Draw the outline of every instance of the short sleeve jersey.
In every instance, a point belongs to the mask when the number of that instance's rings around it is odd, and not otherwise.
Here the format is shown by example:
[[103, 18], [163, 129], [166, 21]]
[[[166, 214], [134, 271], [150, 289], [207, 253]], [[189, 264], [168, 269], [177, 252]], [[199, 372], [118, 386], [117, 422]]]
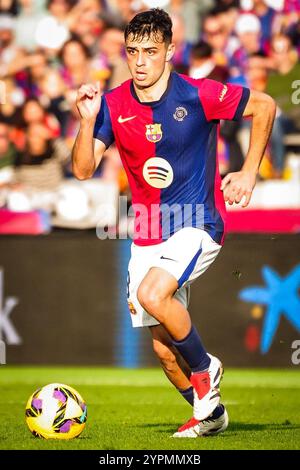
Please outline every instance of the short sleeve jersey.
[[140, 102], [135, 92], [132, 80], [128, 80], [118, 87], [104, 94], [94, 129], [94, 137], [101, 140], [107, 147], [115, 142], [120, 154], [128, 179], [132, 195], [132, 202], [135, 215], [135, 231], [134, 242], [139, 245], [149, 245], [163, 242], [180, 229], [187, 226], [205, 229], [217, 243], [222, 243], [225, 230], [225, 208], [217, 160], [217, 141], [218, 125], [220, 120], [240, 120], [250, 95], [249, 89], [237, 85], [225, 84], [207, 79], [194, 79], [172, 72], [165, 92], [159, 101], [151, 102]]

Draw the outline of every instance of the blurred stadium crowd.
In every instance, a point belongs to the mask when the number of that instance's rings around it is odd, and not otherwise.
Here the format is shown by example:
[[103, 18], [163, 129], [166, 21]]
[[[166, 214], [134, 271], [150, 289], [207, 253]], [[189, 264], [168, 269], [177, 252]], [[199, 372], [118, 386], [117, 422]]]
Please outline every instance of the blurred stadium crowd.
[[[173, 59], [173, 69], [196, 78], [206, 77], [225, 82], [231, 82], [269, 93], [277, 101], [278, 109], [271, 141], [261, 167], [261, 179], [290, 178], [286, 166], [286, 146], [289, 134], [293, 135], [292, 143], [299, 148], [300, 122], [300, 0], [78, 0], [1, 0], [0, 18], [0, 208], [11, 211], [42, 209], [58, 215], [74, 221], [84, 217], [86, 205], [70, 185], [72, 178], [70, 159], [70, 152], [78, 130], [78, 115], [75, 104], [76, 91], [83, 82], [100, 81], [103, 91], [114, 87], [129, 78], [124, 52], [123, 27], [137, 12], [160, 5], [169, 12], [172, 18], [176, 52]], [[240, 169], [245, 155], [249, 133], [249, 121], [237, 122], [222, 122], [218, 149], [221, 175]], [[92, 180], [102, 185], [105, 194], [115, 198], [116, 194], [127, 192], [127, 182], [116, 148], [111, 146]]]

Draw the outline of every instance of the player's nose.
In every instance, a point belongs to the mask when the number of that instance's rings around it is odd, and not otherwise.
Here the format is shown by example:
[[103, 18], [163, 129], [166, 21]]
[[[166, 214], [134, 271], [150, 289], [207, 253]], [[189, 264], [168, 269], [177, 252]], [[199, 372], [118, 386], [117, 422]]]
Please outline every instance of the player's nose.
[[137, 60], [136, 64], [137, 66], [141, 66], [144, 65], [144, 56], [142, 51], [140, 51], [137, 56]]

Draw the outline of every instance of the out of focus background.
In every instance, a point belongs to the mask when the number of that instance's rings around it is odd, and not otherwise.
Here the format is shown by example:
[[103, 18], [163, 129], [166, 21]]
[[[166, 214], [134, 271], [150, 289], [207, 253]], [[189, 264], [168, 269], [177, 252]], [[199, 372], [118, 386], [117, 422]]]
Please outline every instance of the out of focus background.
[[[1, 0], [0, 20], [0, 339], [6, 343], [7, 363], [74, 364], [106, 364], [132, 367], [156, 364], [147, 331], [132, 330], [126, 299], [126, 277], [131, 241], [126, 238], [128, 220], [124, 212], [117, 218], [120, 195], [126, 197], [125, 208], [130, 204], [130, 194], [126, 177], [116, 147], [110, 146], [92, 180], [81, 182], [74, 179], [71, 171], [70, 154], [79, 127], [78, 114], [75, 104], [76, 91], [82, 83], [100, 81], [103, 92], [130, 78], [125, 59], [123, 35], [124, 26], [137, 12], [158, 6], [166, 9], [172, 17], [176, 52], [173, 59], [173, 69], [196, 78], [207, 78], [238, 84], [269, 93], [278, 105], [273, 132], [261, 166], [258, 182], [248, 209], [228, 207], [228, 240], [217, 261], [192, 289], [191, 313], [209, 349], [231, 366], [294, 366], [292, 356], [300, 329], [300, 237], [300, 0], [48, 0]], [[219, 167], [222, 176], [241, 169], [249, 143], [250, 121], [221, 122], [218, 146]], [[102, 240], [96, 234], [107, 226], [124, 238], [120, 240]]]

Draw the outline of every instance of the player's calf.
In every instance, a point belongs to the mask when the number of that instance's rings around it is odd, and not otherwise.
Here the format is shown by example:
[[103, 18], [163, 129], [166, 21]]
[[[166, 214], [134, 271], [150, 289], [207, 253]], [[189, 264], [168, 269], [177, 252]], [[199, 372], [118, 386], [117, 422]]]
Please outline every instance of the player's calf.
[[174, 373], [178, 367], [178, 366], [175, 354], [172, 352], [171, 347], [169, 347], [156, 340], [153, 340], [153, 349], [161, 364], [161, 365], [165, 372], [172, 373]]

